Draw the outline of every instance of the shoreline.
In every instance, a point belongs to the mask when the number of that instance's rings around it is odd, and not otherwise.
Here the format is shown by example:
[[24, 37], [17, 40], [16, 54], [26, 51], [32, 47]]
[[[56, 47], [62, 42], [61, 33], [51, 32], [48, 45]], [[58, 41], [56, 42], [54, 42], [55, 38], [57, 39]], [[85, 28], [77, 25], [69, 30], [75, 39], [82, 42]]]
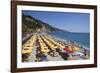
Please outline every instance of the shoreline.
[[[81, 48], [82, 47], [89, 51], [91, 49], [85, 46], [85, 45], [82, 45], [78, 43], [76, 41], [72, 41], [68, 39], [68, 40], [62, 39], [62, 38], [58, 38], [59, 37], [53, 36], [56, 40], [59, 40], [63, 42], [68, 43], [69, 41], [72, 42]], [[52, 35], [51, 35], [52, 36]]]
[[62, 39], [63, 38], [59, 38], [55, 36], [48, 34], [55, 39], [63, 42], [68, 43], [69, 41], [74, 43], [75, 44], [80, 47], [82, 47], [89, 51], [90, 48], [89, 48], [84, 45], [82, 45], [74, 41]]

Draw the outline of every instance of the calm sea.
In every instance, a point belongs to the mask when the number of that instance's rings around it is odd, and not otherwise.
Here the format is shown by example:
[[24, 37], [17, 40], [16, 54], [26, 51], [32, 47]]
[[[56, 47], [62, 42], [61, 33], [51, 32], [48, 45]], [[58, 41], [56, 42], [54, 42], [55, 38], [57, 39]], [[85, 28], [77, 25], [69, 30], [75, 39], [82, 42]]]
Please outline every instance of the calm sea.
[[79, 44], [88, 48], [90, 48], [90, 34], [88, 33], [75, 33], [62, 31], [56, 31], [54, 32], [48, 33], [55, 37], [66, 40], [70, 40], [75, 42]]

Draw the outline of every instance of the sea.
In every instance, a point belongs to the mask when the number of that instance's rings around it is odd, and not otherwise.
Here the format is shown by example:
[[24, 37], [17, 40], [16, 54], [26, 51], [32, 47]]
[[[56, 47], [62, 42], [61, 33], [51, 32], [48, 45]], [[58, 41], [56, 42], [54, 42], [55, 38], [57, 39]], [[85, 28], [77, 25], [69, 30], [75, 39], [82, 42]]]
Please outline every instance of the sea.
[[60, 31], [55, 31], [53, 32], [49, 32], [49, 34], [55, 37], [65, 40], [69, 40], [77, 43], [82, 46], [87, 47], [89, 50], [90, 46], [90, 33], [76, 33], [72, 32]]

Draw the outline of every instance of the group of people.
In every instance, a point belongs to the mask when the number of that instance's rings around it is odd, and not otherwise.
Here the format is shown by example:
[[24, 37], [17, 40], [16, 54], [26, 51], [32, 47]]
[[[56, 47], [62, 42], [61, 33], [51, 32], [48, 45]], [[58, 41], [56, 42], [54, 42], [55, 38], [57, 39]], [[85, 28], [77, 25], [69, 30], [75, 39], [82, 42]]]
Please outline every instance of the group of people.
[[37, 42], [36, 54], [36, 58], [35, 62], [48, 61], [49, 61], [48, 57], [46, 56], [48, 55], [52, 57], [56, 57], [61, 56], [64, 60], [68, 60], [70, 54], [74, 52], [70, 49], [69, 48], [68, 44], [67, 46], [64, 47], [66, 48], [54, 48], [56, 49], [47, 48], [51, 51], [44, 53], [46, 52], [42, 52], [40, 47], [38, 41]]
[[[85, 49], [84, 48], [83, 55], [85, 56], [81, 57], [81, 55], [79, 54], [75, 54], [76, 51], [72, 50], [74, 47], [73, 45], [68, 45], [68, 44], [64, 47], [66, 48], [57, 48], [54, 50], [53, 50], [49, 48], [50, 51], [46, 53], [44, 53], [39, 50], [40, 48], [36, 49], [40, 51], [39, 52], [39, 54], [37, 50], [37, 53], [36, 58], [39, 59], [40, 57], [40, 61], [49, 61], [48, 57], [46, 56], [49, 55], [52, 57], [54, 57], [61, 56], [63, 60], [74, 60], [76, 56], [78, 56], [82, 58], [84, 59], [87, 54], [86, 52], [88, 51]], [[79, 49], [79, 51], [80, 51], [80, 50]], [[80, 58], [79, 57], [79, 59], [80, 59]]]
[[[35, 44], [36, 48], [35, 61], [36, 62], [46, 61], [50, 61], [49, 57], [48, 56], [48, 55], [52, 57], [56, 57], [60, 56], [63, 60], [69, 60], [71, 55], [72, 57], [71, 56], [72, 60], [75, 56], [80, 56], [80, 54], [75, 54], [77, 55], [73, 54], [77, 51], [80, 51], [80, 47], [75, 44], [73, 43], [75, 42], [72, 42], [66, 43], [59, 40], [60, 41], [52, 39], [55, 40], [53, 41], [60, 43], [58, 44], [64, 45], [64, 48], [59, 47], [55, 48], [52, 48], [48, 47], [48, 45], [44, 39], [42, 38], [44, 37], [39, 36], [40, 38], [45, 44], [48, 48], [48, 50], [50, 51], [46, 52], [41, 51], [40, 43], [41, 44], [39, 41], [39, 39], [36, 40], [36, 46]], [[85, 48], [83, 52], [84, 56], [88, 55], [87, 54], [87, 50]], [[23, 57], [23, 59], [28, 57], [28, 55], [22, 55]], [[49, 39], [45, 36], [45, 37], [47, 40]], [[54, 44], [52, 45], [56, 46], [58, 45]], [[51, 39], [51, 44], [53, 42], [54, 43]]]

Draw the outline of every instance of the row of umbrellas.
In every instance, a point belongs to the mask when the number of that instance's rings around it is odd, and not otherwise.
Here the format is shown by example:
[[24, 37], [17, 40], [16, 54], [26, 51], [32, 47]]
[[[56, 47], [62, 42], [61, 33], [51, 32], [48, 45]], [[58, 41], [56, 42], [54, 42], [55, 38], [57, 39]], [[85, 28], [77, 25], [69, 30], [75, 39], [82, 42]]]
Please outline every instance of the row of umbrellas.
[[34, 34], [29, 40], [25, 42], [25, 43], [22, 47], [22, 54], [28, 54], [32, 53], [33, 48], [35, 43], [37, 39], [36, 34]]
[[[49, 52], [50, 51], [49, 48], [53, 50], [55, 50], [57, 48], [63, 48], [61, 49], [65, 48], [65, 45], [62, 43], [60, 43], [54, 40], [54, 38], [52, 38], [52, 37], [48, 35], [34, 34], [33, 35], [28, 41], [24, 42], [26, 43], [22, 46], [22, 54], [30, 53], [28, 54], [32, 53], [33, 48], [35, 44], [36, 40], [38, 40], [39, 44], [40, 47], [42, 52]], [[73, 50], [70, 46], [69, 49], [74, 51], [78, 51], [80, 49], [78, 47], [74, 47]]]

